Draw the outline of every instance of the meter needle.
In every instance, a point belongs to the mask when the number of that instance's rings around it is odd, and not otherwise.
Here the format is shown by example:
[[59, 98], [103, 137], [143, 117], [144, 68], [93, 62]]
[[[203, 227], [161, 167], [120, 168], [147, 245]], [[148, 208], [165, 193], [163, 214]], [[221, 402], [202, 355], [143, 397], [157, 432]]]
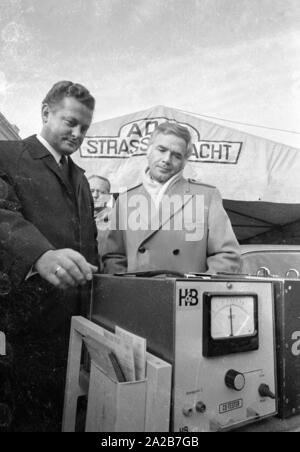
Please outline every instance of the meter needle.
[[231, 330], [230, 336], [233, 336], [233, 319], [232, 310], [232, 306], [230, 306], [230, 332]]

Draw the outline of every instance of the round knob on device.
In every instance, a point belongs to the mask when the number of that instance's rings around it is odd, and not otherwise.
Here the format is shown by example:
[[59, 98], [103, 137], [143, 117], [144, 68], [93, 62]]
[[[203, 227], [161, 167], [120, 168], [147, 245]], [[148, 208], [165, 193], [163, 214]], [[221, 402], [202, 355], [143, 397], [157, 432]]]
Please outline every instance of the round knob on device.
[[182, 411], [184, 415], [184, 416], [189, 417], [191, 417], [193, 414], [193, 407], [188, 406], [184, 406], [182, 410]]
[[225, 382], [226, 386], [237, 391], [241, 391], [245, 386], [245, 376], [240, 372], [231, 369], [226, 373], [225, 378]]

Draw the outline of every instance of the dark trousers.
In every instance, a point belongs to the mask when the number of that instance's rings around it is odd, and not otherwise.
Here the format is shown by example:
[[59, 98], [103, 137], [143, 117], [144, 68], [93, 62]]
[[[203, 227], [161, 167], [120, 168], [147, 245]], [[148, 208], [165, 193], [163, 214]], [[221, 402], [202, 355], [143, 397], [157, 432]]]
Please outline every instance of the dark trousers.
[[[0, 430], [23, 432], [34, 432], [61, 431], [61, 427], [69, 338], [71, 316], [80, 314], [78, 293], [73, 290], [65, 292], [57, 290], [37, 277], [33, 277], [20, 287], [12, 289], [8, 295], [0, 295], [0, 328], [6, 335], [8, 345], [7, 350], [7, 355], [0, 360], [0, 384], [2, 379], [0, 394]], [[3, 419], [1, 428], [1, 414]]]

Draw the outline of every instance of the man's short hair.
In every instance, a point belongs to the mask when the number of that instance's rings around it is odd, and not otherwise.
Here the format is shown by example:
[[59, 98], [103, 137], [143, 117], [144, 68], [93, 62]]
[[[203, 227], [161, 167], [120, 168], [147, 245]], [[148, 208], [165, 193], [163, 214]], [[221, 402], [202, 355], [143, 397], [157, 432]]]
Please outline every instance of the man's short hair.
[[60, 81], [55, 83], [46, 96], [42, 103], [43, 104], [47, 104], [52, 107], [61, 102], [64, 98], [68, 97], [72, 97], [74, 98], [91, 110], [94, 110], [95, 104], [95, 100], [88, 90], [83, 85], [69, 81]]
[[106, 178], [106, 177], [94, 174], [92, 174], [92, 175], [88, 177], [88, 181], [89, 181], [94, 178], [97, 178], [106, 182], [108, 186], [109, 190], [109, 193], [111, 189], [111, 185], [109, 179]]
[[189, 157], [192, 153], [193, 148], [192, 147], [192, 138], [190, 133], [188, 129], [185, 127], [181, 125], [176, 122], [171, 122], [167, 121], [163, 123], [162, 123], [156, 127], [156, 128], [153, 132], [150, 138], [149, 145], [150, 146], [158, 135], [160, 134], [169, 135], [174, 135], [178, 137], [183, 139], [186, 143], [187, 147], [187, 157]]

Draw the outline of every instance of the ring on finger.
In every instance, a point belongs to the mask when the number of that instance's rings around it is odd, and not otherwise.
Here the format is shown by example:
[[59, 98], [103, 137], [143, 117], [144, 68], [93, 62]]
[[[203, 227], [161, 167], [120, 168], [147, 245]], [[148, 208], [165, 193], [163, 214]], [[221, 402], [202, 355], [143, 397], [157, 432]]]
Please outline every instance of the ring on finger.
[[62, 269], [61, 266], [57, 266], [56, 271], [55, 269], [54, 275], [57, 276], [57, 273]]

